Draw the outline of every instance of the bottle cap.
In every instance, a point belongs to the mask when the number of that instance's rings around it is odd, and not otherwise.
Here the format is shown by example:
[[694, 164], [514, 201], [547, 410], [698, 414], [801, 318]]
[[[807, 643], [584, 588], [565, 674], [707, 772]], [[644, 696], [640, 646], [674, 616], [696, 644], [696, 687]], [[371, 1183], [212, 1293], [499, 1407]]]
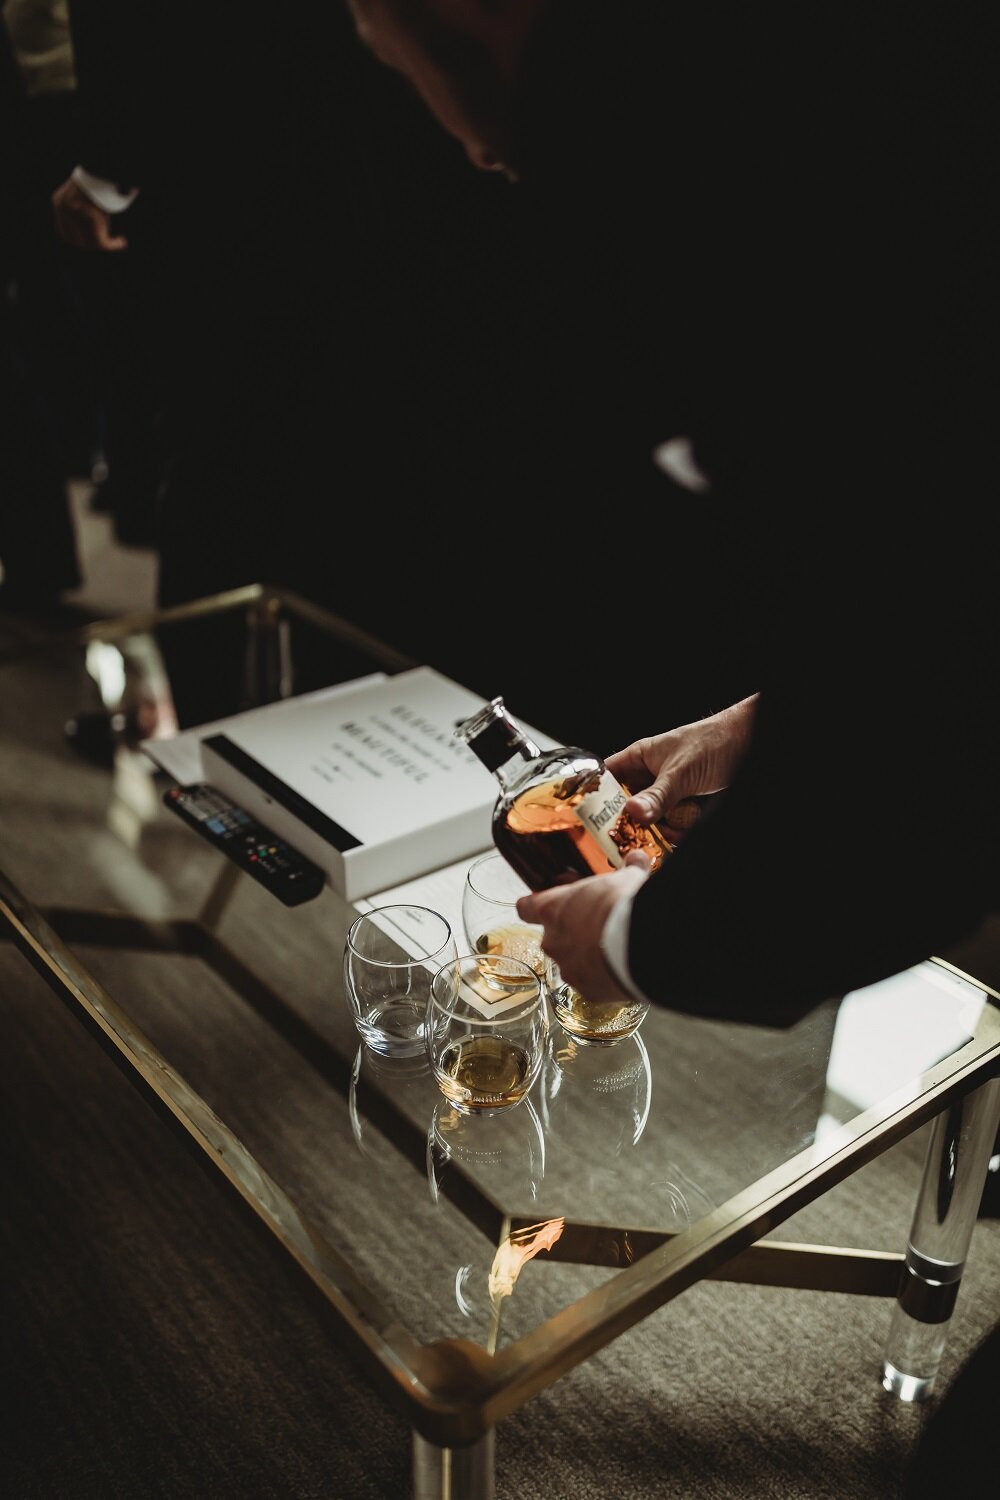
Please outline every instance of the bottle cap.
[[502, 697], [496, 697], [463, 722], [456, 726], [455, 734], [466, 742], [485, 766], [492, 771], [510, 759], [512, 751], [525, 742], [525, 735], [518, 725], [508, 714]]

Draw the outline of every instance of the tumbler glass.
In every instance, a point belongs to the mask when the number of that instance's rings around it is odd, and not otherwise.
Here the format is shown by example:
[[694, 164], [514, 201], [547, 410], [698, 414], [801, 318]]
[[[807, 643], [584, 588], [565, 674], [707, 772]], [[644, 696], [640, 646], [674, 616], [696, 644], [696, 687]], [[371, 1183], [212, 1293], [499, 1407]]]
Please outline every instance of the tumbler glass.
[[426, 1041], [432, 1069], [442, 1093], [462, 1113], [492, 1112], [518, 1104], [526, 1095], [540, 1072], [548, 1026], [543, 984], [536, 972], [524, 962], [499, 955], [467, 954], [440, 968], [433, 978], [427, 1012]]
[[432, 980], [441, 965], [457, 959], [457, 945], [449, 923], [442, 915], [426, 907], [414, 905], [389, 905], [360, 914], [349, 929], [344, 952], [345, 991], [359, 1035], [370, 1048], [384, 1056], [415, 1056], [425, 1051], [425, 1025]]
[[520, 896], [530, 894], [530, 889], [498, 851], [491, 851], [478, 857], [468, 869], [463, 890], [462, 911], [464, 929], [470, 950], [478, 954], [501, 954], [528, 964], [544, 980], [547, 963], [541, 947], [542, 926], [525, 923], [517, 914], [516, 903]]

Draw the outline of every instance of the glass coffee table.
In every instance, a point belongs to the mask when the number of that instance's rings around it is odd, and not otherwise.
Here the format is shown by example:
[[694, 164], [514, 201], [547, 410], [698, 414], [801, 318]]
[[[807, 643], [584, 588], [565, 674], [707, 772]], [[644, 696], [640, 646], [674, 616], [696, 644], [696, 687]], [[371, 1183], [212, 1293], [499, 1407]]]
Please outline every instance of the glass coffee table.
[[[414, 663], [298, 597], [256, 585], [170, 611], [105, 620], [0, 657], [1, 926], [84, 1026], [293, 1266], [365, 1373], [412, 1425], [414, 1496], [493, 1496], [495, 1431], [505, 1417], [679, 1293], [708, 1278], [887, 1298], [882, 1385], [909, 1402], [932, 1392], [1000, 1119], [1000, 995], [942, 960], [932, 959], [868, 989], [832, 997], [787, 1031], [702, 1020], [653, 1006], [637, 1034], [611, 1047], [583, 1046], [552, 1020], [542, 1073], [521, 1105], [481, 1119], [458, 1114], [440, 1094], [423, 1058], [382, 1059], [361, 1047], [342, 991], [341, 952], [355, 909], [326, 886], [317, 898], [289, 909], [163, 808], [170, 779], [137, 747], [141, 738], [218, 719], [248, 706]], [[774, 1232], [800, 1210], [918, 1131], [927, 1139], [908, 1243], [878, 1250], [785, 1241]]]

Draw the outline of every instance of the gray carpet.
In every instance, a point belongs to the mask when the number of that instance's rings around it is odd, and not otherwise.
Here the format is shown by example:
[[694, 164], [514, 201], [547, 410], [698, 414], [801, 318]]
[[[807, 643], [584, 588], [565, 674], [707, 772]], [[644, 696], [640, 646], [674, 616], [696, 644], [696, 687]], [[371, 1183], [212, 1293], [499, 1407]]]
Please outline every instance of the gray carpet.
[[[409, 1488], [408, 1430], [319, 1327], [297, 1284], [189, 1156], [10, 945], [0, 945], [0, 1007], [8, 1068], [2, 1103], [4, 1211], [0, 1223], [4, 1300], [2, 1352], [6, 1389], [0, 1485], [11, 1500], [104, 1500], [166, 1497], [175, 1500], [403, 1500]], [[779, 1496], [786, 1500], [891, 1500], [928, 1408], [903, 1406], [882, 1392], [878, 1378], [890, 1304], [880, 1300], [707, 1283], [689, 1291], [528, 1404], [499, 1430], [497, 1456], [498, 1499], [592, 1500], [614, 1494], [639, 1500], [707, 1500]], [[919, 1158], [916, 1142], [903, 1145], [782, 1227], [783, 1239], [827, 1234], [834, 1241], [895, 1248], [908, 1222]], [[1000, 1308], [1000, 1221], [979, 1221], [940, 1379], [942, 1392]], [[995, 1494], [995, 1470], [978, 1490], [971, 1476], [961, 1481], [962, 1496]]]

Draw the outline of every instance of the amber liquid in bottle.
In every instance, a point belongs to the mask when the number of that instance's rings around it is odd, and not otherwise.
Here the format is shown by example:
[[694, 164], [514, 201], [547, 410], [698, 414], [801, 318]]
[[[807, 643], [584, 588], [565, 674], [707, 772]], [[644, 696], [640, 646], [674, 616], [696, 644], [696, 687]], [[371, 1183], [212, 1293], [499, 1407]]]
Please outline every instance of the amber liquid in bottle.
[[621, 866], [632, 848], [644, 851], [654, 872], [672, 848], [656, 828], [637, 825], [623, 812], [629, 793], [607, 769], [599, 756], [577, 746], [542, 750], [506, 711], [502, 698], [495, 698], [455, 730], [497, 779], [501, 788], [492, 817], [492, 834], [497, 849], [531, 889], [540, 890], [595, 874], [606, 874]]
[[[497, 806], [492, 833], [498, 849], [532, 889], [539, 890], [587, 875], [608, 873], [617, 866], [576, 812], [594, 778], [581, 782], [578, 775], [538, 783], [517, 796], [510, 806]], [[657, 830], [641, 827], [621, 812], [609, 831], [621, 861], [632, 848], [643, 850], [656, 870], [670, 848]]]

